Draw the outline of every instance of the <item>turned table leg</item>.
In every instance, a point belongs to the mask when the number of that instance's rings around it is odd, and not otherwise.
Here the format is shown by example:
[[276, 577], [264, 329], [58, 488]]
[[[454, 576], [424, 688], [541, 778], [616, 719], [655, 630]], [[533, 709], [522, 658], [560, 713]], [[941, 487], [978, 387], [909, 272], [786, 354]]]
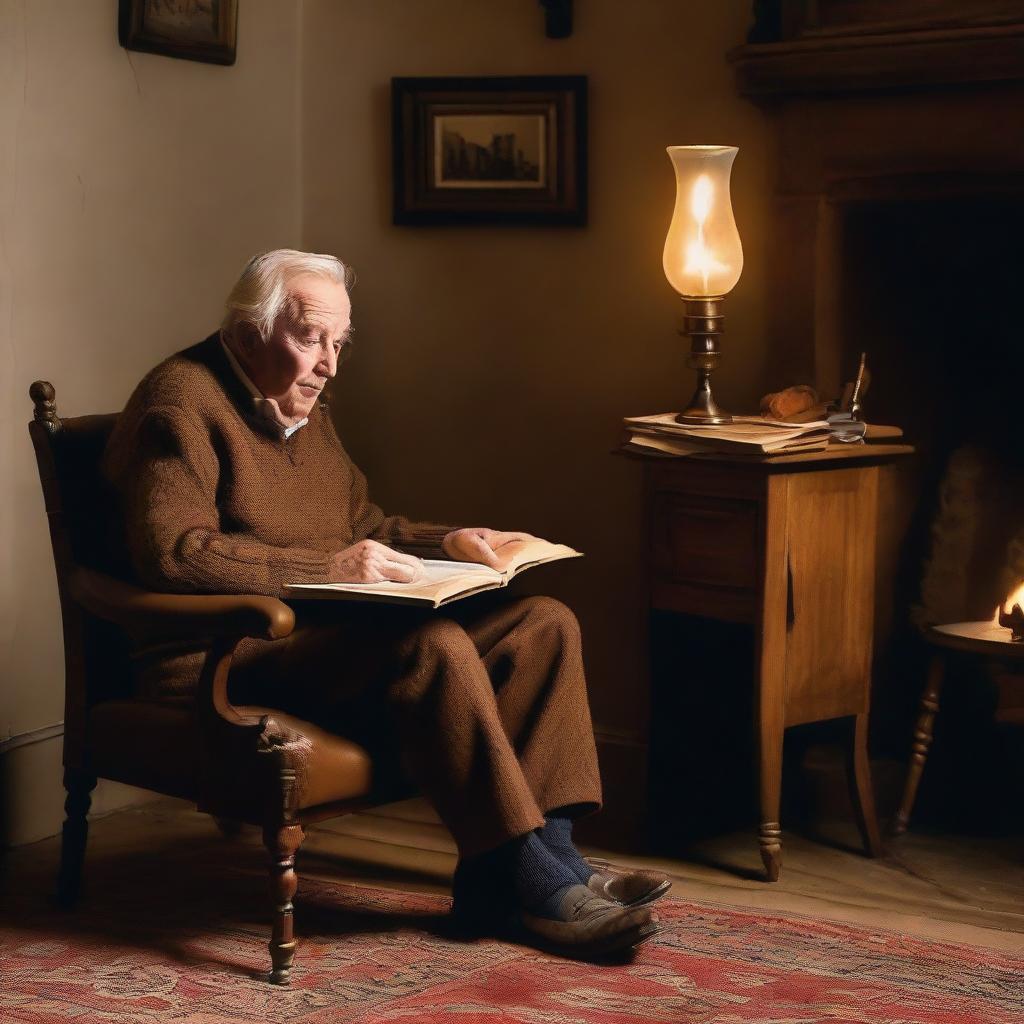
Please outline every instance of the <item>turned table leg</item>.
[[760, 796], [759, 847], [767, 882], [778, 881], [782, 862], [780, 811], [784, 734], [783, 705], [770, 673], [762, 673], [758, 714], [759, 790]]
[[781, 785], [786, 706], [786, 679], [788, 634], [792, 619], [792, 573], [786, 546], [786, 513], [789, 489], [788, 476], [769, 477], [765, 537], [763, 590], [759, 620], [755, 625], [758, 635], [756, 651], [756, 713], [760, 803], [759, 846], [767, 882], [778, 881], [782, 860], [780, 813]]
[[778, 881], [782, 860], [780, 813], [783, 731], [781, 722], [767, 724], [762, 719], [760, 741], [760, 814], [759, 837], [760, 855], [765, 868], [766, 880], [771, 882]]
[[899, 835], [906, 831], [925, 763], [933, 738], [934, 719], [939, 709], [939, 702], [946, 664], [942, 654], [934, 653], [930, 664], [927, 681], [920, 703], [920, 708], [913, 739], [911, 756], [902, 801], [893, 824], [893, 833]]
[[267, 828], [264, 832], [264, 843], [270, 855], [270, 887], [274, 910], [272, 936], [269, 946], [272, 964], [272, 969], [269, 980], [275, 984], [288, 984], [296, 945], [293, 924], [293, 898], [297, 889], [297, 876], [294, 869], [295, 855], [304, 838], [303, 830], [299, 824], [290, 824], [275, 828]]
[[856, 820], [867, 854], [871, 857], [882, 856], [883, 849], [877, 820], [867, 747], [868, 723], [868, 713], [854, 715], [847, 755], [847, 775], [851, 798]]

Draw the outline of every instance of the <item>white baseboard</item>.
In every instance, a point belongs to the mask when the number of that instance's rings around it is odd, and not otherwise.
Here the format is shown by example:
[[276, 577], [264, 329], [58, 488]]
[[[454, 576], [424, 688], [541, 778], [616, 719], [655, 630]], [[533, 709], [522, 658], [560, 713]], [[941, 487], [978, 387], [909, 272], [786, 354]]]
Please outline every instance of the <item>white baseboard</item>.
[[[63, 806], [64, 800], [62, 756], [63, 724], [58, 723], [0, 740], [0, 847], [20, 846], [59, 834], [64, 817]], [[102, 779], [93, 792], [90, 819], [121, 808], [153, 799], [153, 793]]]
[[64, 730], [64, 722], [58, 722], [53, 724], [28, 731], [12, 735], [0, 740], [0, 756], [19, 748], [63, 736]]

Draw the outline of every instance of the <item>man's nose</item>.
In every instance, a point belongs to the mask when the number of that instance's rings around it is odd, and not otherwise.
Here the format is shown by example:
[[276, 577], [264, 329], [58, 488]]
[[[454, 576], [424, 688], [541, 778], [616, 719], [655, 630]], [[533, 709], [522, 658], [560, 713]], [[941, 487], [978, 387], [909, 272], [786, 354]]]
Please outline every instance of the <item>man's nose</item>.
[[336, 375], [338, 360], [337, 353], [332, 343], [328, 344], [324, 353], [317, 367], [317, 371], [328, 378], [332, 378]]

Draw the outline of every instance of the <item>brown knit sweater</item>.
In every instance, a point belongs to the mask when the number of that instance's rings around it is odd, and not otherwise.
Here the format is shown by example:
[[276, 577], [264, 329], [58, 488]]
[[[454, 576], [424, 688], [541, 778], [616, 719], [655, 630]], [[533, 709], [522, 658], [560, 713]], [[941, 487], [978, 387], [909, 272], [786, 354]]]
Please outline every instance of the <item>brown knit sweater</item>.
[[412, 522], [399, 516], [387, 516], [369, 499], [366, 479], [342, 447], [325, 406], [316, 405], [307, 424], [286, 439], [252, 410], [252, 399], [229, 364], [216, 334], [158, 364], [138, 385], [115, 426], [103, 458], [103, 472], [120, 496], [122, 521], [133, 568], [141, 584], [159, 591], [283, 595], [287, 582], [327, 582], [330, 555], [368, 537], [420, 555], [441, 557], [440, 542], [452, 527]]

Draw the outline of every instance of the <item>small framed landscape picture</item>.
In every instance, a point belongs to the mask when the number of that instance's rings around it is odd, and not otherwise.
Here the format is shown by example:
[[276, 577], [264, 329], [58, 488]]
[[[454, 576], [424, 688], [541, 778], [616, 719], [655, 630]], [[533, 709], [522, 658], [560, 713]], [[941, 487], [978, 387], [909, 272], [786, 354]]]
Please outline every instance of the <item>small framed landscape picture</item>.
[[523, 76], [479, 78], [392, 78], [394, 220], [395, 224], [538, 223], [583, 225], [586, 221], [586, 79], [582, 76]]
[[121, 45], [128, 49], [211, 63], [230, 65], [235, 63], [237, 16], [237, 0], [119, 0], [119, 37]]

